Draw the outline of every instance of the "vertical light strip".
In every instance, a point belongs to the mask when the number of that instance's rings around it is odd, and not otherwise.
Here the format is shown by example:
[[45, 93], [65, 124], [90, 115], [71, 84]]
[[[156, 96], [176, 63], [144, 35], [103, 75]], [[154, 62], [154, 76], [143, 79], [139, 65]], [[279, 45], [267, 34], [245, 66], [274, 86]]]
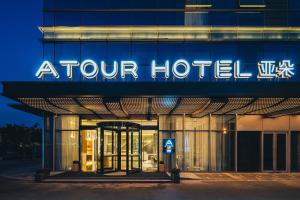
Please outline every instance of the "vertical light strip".
[[53, 142], [52, 153], [53, 151], [52, 160], [53, 158], [52, 162], [52, 166], [54, 172], [55, 170], [55, 155], [56, 151], [55, 153], [56, 143], [56, 139], [55, 135], [56, 131], [56, 127], [54, 126], [56, 126], [55, 119], [57, 116], [53, 116], [52, 119], [53, 120], [52, 123], [52, 133], [53, 135], [52, 136]]
[[45, 126], [47, 118], [44, 116], [44, 125], [42, 131], [42, 168], [45, 168]]
[[238, 115], [236, 112], [235, 117], [235, 124], [234, 139], [234, 168], [236, 173], [238, 170], [238, 162], [237, 164], [238, 158], [237, 158], [238, 156], [237, 149], [238, 145], [237, 147], [238, 138], [237, 136], [238, 132], [237, 127], [238, 129]]

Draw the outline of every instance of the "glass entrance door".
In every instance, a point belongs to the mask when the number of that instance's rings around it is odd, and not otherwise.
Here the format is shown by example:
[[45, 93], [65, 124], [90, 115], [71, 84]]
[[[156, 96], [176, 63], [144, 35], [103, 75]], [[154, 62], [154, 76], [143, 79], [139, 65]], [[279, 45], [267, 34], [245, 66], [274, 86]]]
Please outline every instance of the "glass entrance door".
[[135, 130], [131, 129], [126, 130], [128, 131], [121, 131], [121, 170], [125, 170], [128, 169], [129, 171], [140, 170], [141, 168], [141, 152], [140, 154], [141, 148], [141, 136], [140, 131]]
[[284, 132], [265, 132], [264, 134], [263, 132], [262, 143], [262, 165], [263, 171], [285, 171], [286, 169], [287, 157], [286, 158], [287, 146], [287, 138], [286, 140], [287, 134]]
[[83, 172], [94, 172], [96, 171], [97, 161], [97, 131], [95, 130], [83, 130], [80, 132], [81, 144], [81, 168]]
[[129, 146], [128, 151], [127, 150], [129, 156], [128, 165], [129, 170], [137, 171], [141, 169], [141, 161], [142, 163], [141, 154], [141, 136], [140, 131], [135, 130], [131, 129], [128, 134], [129, 143], [128, 148]]
[[103, 122], [97, 124], [98, 128], [99, 150], [99, 158], [98, 171], [101, 173], [113, 172], [118, 171], [124, 171], [127, 173], [141, 171], [141, 130], [139, 125], [134, 123], [124, 122]]
[[114, 171], [116, 171], [118, 168], [118, 131], [110, 130], [103, 129], [103, 132], [100, 137], [101, 139], [102, 137], [101, 141], [100, 146], [104, 148], [100, 148], [100, 153], [102, 149], [102, 151], [103, 155], [100, 154], [101, 159], [102, 157], [103, 168], [105, 172]]

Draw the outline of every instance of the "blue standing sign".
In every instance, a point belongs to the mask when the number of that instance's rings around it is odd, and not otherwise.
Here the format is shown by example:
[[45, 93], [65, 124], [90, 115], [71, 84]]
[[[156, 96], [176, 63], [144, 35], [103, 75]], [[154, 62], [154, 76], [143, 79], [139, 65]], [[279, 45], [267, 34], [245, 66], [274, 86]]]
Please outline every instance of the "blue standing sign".
[[174, 153], [176, 148], [175, 141], [175, 139], [163, 139], [163, 152], [164, 154], [168, 154], [170, 155]]

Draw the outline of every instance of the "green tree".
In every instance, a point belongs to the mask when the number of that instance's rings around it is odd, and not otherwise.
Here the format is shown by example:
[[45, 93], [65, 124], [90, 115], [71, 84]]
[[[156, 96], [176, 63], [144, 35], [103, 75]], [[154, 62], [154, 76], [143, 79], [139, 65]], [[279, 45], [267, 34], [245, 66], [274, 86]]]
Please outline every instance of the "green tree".
[[2, 127], [0, 127], [1, 141], [1, 145], [0, 149], [1, 151], [2, 157], [14, 157], [23, 159], [27, 158], [31, 158], [35, 157], [40, 156], [42, 129], [40, 128], [38, 123], [37, 123], [35, 124], [34, 124], [30, 127], [24, 125], [8, 124]]

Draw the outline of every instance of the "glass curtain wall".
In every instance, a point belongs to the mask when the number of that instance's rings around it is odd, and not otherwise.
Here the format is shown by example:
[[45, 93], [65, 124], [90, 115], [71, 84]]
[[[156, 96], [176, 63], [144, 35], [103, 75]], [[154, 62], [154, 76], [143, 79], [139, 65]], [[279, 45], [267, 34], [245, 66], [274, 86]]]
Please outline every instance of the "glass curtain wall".
[[208, 163], [209, 157], [208, 159], [209, 153], [209, 141], [208, 136], [209, 136], [207, 131], [201, 131], [203, 132], [198, 131], [194, 130], [196, 131], [186, 131], [183, 135], [183, 132], [181, 131], [176, 132], [176, 142], [177, 150], [176, 148], [177, 163], [178, 167], [184, 171], [208, 171], [209, 167]]
[[184, 171], [213, 171], [230, 170], [230, 160], [228, 160], [229, 154], [230, 152], [224, 147], [229, 146], [228, 136], [224, 134], [220, 131], [208, 132], [210, 131], [185, 131], [184, 133], [181, 131], [176, 131], [175, 135], [176, 143], [176, 156], [177, 166]]
[[[227, 115], [221, 116], [215, 116], [199, 118], [191, 118], [179, 116], [174, 117], [160, 117], [160, 138], [175, 138], [176, 142], [176, 148], [175, 163], [165, 163], [169, 168], [175, 166], [179, 168], [183, 171], [224, 171], [233, 169], [233, 146], [235, 122], [235, 116], [230, 115], [226, 116]], [[163, 160], [167, 156], [162, 155], [159, 159]], [[161, 130], [164, 128], [173, 128], [173, 130]], [[177, 125], [174, 125], [175, 121]]]
[[56, 118], [56, 122], [55, 147], [55, 169], [58, 170], [62, 170], [67, 171], [72, 169], [73, 160], [74, 161], [78, 161], [79, 159], [79, 117], [77, 116], [60, 116]]
[[[299, 0], [278, 0], [276, 1], [256, 0], [188, 0], [186, 1], [185, 20], [185, 25], [190, 26], [197, 26], [201, 25], [212, 26], [282, 26], [297, 26], [299, 23], [299, 13], [297, 10], [300, 6]], [[250, 13], [248, 9], [253, 9]]]

